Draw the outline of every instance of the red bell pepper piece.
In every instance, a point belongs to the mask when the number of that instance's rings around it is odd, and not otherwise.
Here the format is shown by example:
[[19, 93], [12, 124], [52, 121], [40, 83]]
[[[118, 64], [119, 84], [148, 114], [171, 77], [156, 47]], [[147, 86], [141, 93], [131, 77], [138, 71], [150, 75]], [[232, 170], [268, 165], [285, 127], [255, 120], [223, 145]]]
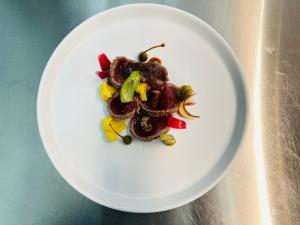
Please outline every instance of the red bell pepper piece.
[[108, 58], [105, 53], [103, 53], [99, 55], [98, 58], [99, 63], [102, 71], [108, 71], [111, 63], [109, 59]]
[[97, 71], [95, 72], [98, 77], [102, 79], [105, 79], [107, 76], [108, 78], [109, 72], [107, 71]]
[[171, 115], [169, 116], [168, 117], [168, 126], [172, 128], [179, 129], [186, 129], [186, 122], [182, 120], [176, 118]]
[[110, 65], [111, 64], [110, 60], [108, 58], [105, 53], [101, 53], [103, 54], [98, 55], [98, 60], [102, 71], [97, 71], [95, 72], [98, 77], [102, 79], [105, 79], [107, 76], [108, 78]]

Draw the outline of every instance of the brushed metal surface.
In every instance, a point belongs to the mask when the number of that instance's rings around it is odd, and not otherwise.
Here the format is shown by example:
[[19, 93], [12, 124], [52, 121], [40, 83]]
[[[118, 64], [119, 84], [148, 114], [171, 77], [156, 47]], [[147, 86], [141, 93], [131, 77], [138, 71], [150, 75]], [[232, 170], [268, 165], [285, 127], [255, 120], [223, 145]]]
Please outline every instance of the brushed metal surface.
[[90, 201], [74, 190], [64, 181], [51, 164], [43, 148], [38, 134], [35, 108], [38, 85], [44, 67], [53, 50], [66, 34], [78, 24], [92, 15], [111, 7], [141, 1], [104, 1], [56, 0], [33, 1], [4, 0], [0, 2], [0, 140], [0, 225], [33, 224], [37, 225], [116, 224], [145, 224], [258, 225], [273, 225], [300, 224], [300, 73], [300, 0], [206, 0], [182, 0], [148, 1], [169, 5], [183, 9], [201, 18], [217, 30], [227, 41], [235, 51], [244, 69], [249, 88], [249, 95], [251, 105], [249, 127], [242, 150], [237, 157], [229, 172], [217, 186], [196, 201], [176, 209], [160, 213], [146, 214], [124, 213], [104, 207]]

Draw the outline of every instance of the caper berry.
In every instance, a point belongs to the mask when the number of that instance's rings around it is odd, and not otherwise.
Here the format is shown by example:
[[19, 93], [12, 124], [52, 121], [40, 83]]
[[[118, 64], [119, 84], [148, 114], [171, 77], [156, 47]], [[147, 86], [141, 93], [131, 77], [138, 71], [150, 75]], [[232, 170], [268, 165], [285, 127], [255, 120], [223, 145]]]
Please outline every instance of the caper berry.
[[123, 137], [122, 140], [124, 144], [128, 145], [132, 143], [132, 137], [128, 135], [127, 135]]
[[132, 142], [132, 137], [129, 135], [123, 136], [118, 133], [112, 126], [110, 123], [109, 125], [113, 131], [114, 132], [121, 138], [122, 138], [123, 143], [127, 145], [131, 144]]
[[147, 61], [148, 57], [148, 54], [145, 52], [141, 52], [138, 57], [140, 62], [143, 62]]
[[148, 57], [148, 56], [147, 52], [155, 48], [160, 47], [165, 47], [165, 43], [163, 43], [159, 45], [156, 45], [146, 50], [139, 53], [138, 58], [140, 62], [144, 62], [147, 61]]

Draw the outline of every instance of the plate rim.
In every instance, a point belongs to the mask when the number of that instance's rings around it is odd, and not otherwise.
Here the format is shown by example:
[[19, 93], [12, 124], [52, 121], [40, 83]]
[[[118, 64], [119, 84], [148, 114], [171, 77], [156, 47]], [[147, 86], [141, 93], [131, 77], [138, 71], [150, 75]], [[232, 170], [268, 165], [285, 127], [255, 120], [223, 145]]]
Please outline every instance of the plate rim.
[[[222, 36], [208, 24], [198, 17], [191, 14], [183, 10], [173, 7], [159, 4], [145, 3], [135, 3], [133, 4], [128, 4], [115, 7], [102, 11], [88, 18], [71, 30], [60, 42], [51, 55], [45, 67], [40, 80], [37, 97], [37, 103], [36, 108], [38, 127], [39, 133], [45, 150], [52, 163], [60, 175], [77, 191], [92, 201], [107, 207], [127, 212], [144, 213], [148, 213], [164, 211], [178, 207], [188, 203], [198, 198], [209, 191], [211, 189], [223, 178], [232, 165], [234, 160], [242, 148], [248, 127], [249, 119], [249, 105], [248, 88], [244, 72], [237, 57], [232, 49]], [[242, 133], [232, 156], [228, 161], [223, 171], [218, 174], [206, 187], [201, 189], [195, 194], [191, 195], [183, 200], [169, 204], [157, 207], [155, 206], [142, 208], [138, 206], [132, 207], [125, 207], [121, 204], [117, 205], [112, 204], [108, 201], [102, 200], [93, 196], [77, 184], [69, 177], [65, 175], [62, 168], [54, 158], [51, 152], [49, 144], [46, 139], [42, 123], [42, 119], [41, 115], [43, 110], [41, 105], [42, 99], [42, 92], [46, 87], [45, 82], [45, 78], [47, 75], [48, 69], [53, 62], [56, 56], [64, 44], [77, 30], [91, 22], [101, 15], [108, 14], [121, 9], [134, 8], [134, 7], [157, 8], [162, 8], [169, 11], [173, 11], [191, 19], [200, 24], [210, 31], [222, 44], [226, 49], [232, 58], [239, 73], [239, 77], [244, 91], [244, 104], [245, 108], [243, 125], [242, 129]]]

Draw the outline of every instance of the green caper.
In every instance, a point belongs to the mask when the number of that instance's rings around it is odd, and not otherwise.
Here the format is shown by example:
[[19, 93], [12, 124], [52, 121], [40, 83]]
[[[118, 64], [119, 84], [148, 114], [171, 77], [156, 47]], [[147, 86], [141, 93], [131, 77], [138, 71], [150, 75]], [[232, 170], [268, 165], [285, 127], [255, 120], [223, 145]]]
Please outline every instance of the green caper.
[[168, 134], [166, 133], [160, 135], [160, 139], [165, 145], [170, 146], [174, 145], [176, 142], [176, 140], [173, 135]]
[[132, 137], [129, 135], [127, 135], [123, 137], [122, 140], [124, 144], [128, 145], [132, 143]]
[[140, 62], [144, 62], [147, 61], [148, 57], [148, 54], [145, 52], [141, 52], [138, 57], [138, 58]]
[[132, 137], [129, 135], [123, 136], [118, 133], [112, 126], [110, 123], [109, 125], [113, 131], [114, 132], [121, 138], [122, 138], [123, 143], [127, 145], [131, 144], [132, 142]]
[[138, 58], [140, 62], [144, 62], [147, 61], [148, 57], [148, 56], [147, 52], [153, 49], [154, 48], [161, 47], [165, 47], [165, 43], [163, 43], [159, 45], [156, 45], [146, 50], [139, 53]]

